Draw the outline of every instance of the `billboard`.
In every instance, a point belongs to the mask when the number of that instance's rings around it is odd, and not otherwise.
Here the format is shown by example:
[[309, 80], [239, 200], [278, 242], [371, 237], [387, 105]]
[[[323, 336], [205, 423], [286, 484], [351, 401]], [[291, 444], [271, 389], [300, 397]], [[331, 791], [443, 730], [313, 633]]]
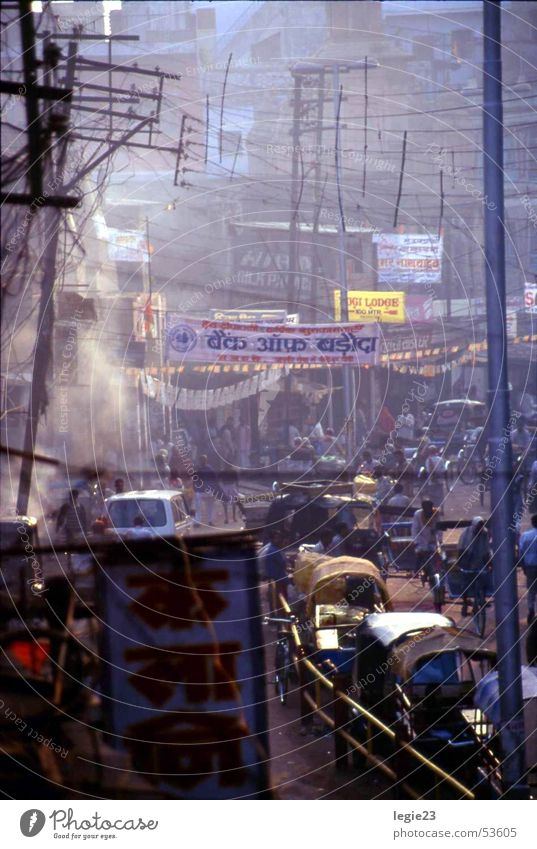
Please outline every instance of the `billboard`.
[[153, 251], [150, 245], [148, 251], [148, 244], [146, 235], [140, 232], [128, 231], [121, 231], [115, 228], [107, 227], [108, 255], [109, 259], [113, 261], [123, 262], [144, 263], [149, 262], [149, 254]]
[[372, 365], [376, 363], [379, 331], [377, 324], [338, 324], [316, 325], [290, 324], [270, 325], [251, 323], [207, 321], [171, 313], [167, 315], [165, 357], [172, 362], [234, 363], [298, 365], [303, 364], [339, 365], [345, 364], [362, 365]]
[[379, 285], [388, 285], [397, 288], [414, 284], [427, 285], [438, 285], [441, 281], [441, 262], [443, 246], [443, 237], [426, 234], [382, 233], [373, 237], [373, 241], [377, 243], [377, 256], [378, 278]]

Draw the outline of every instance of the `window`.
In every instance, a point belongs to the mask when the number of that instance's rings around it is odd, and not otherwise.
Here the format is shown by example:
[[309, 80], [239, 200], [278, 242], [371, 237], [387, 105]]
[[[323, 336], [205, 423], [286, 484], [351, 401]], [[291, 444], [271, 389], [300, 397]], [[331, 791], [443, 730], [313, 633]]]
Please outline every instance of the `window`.
[[138, 516], [142, 516], [144, 520], [144, 524], [149, 527], [164, 527], [166, 524], [166, 513], [164, 503], [156, 499], [123, 499], [109, 504], [109, 517], [114, 527], [119, 528], [127, 528], [134, 527], [134, 519]]
[[186, 512], [184, 505], [183, 499], [180, 497], [175, 497], [171, 502], [173, 519], [175, 523], [181, 523], [185, 521], [187, 517]]

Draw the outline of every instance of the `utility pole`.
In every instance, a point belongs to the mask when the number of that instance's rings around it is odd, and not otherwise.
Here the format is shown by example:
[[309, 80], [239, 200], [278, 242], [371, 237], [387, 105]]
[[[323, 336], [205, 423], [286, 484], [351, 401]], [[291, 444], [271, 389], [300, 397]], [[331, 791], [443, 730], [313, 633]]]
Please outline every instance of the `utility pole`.
[[491, 520], [494, 557], [495, 605], [501, 723], [500, 732], [503, 753], [502, 776], [506, 795], [519, 798], [525, 796], [524, 732], [518, 602], [513, 521], [512, 476], [513, 472], [511, 441], [504, 438], [508, 433], [510, 413], [508, 382], [507, 343], [505, 315], [506, 303], [503, 165], [503, 128], [501, 38], [501, 5], [499, 0], [484, 0], [484, 107], [483, 112], [484, 192], [490, 203], [485, 206], [485, 260], [488, 352], [489, 456], [494, 459], [491, 487]]
[[[340, 144], [340, 113], [342, 97], [339, 81], [339, 65], [335, 63], [332, 70], [335, 128], [335, 168], [339, 207], [338, 238], [338, 256], [341, 322], [345, 325], [348, 321], [348, 291], [346, 261], [345, 225], [344, 214], [341, 196], [341, 167]], [[354, 399], [352, 395], [350, 368], [344, 365], [342, 369], [343, 383], [343, 399], [346, 461], [350, 463], [353, 453], [353, 409]]]
[[[370, 69], [378, 67], [378, 61], [366, 59], [366, 61], [327, 61], [326, 63], [306, 62], [297, 63], [293, 69], [296, 85], [296, 79], [299, 74], [306, 75], [318, 74], [324, 81], [324, 75], [331, 71], [332, 77], [333, 99], [336, 136], [335, 141], [335, 169], [339, 209], [338, 244], [338, 259], [341, 323], [348, 322], [348, 287], [347, 283], [345, 226], [341, 187], [341, 160], [339, 143], [340, 135], [340, 111], [342, 96], [339, 80], [340, 72], [348, 72], [354, 70], [363, 70], [366, 66]], [[346, 436], [346, 458], [348, 462], [352, 459], [354, 442], [354, 407], [356, 401], [353, 390], [353, 378], [348, 367], [342, 367], [343, 392], [344, 425]]]
[[[300, 194], [298, 183], [300, 131], [300, 124], [302, 111], [301, 100], [301, 93], [302, 81], [300, 75], [294, 75], [293, 103], [292, 144], [291, 195], [291, 210], [289, 230], [289, 264], [287, 280], [287, 306], [288, 312], [296, 312], [298, 308], [296, 302], [296, 279], [299, 269], [298, 246], [298, 210]], [[286, 424], [285, 443], [289, 448], [289, 437], [291, 421], [291, 398], [292, 378], [289, 372], [285, 378], [286, 415], [285, 420]]]
[[[27, 515], [33, 470], [36, 439], [39, 418], [47, 403], [47, 378], [52, 356], [54, 316], [54, 288], [56, 277], [57, 251], [62, 214], [60, 208], [52, 208], [45, 231], [44, 266], [37, 326], [37, 333], [28, 412], [26, 420], [25, 432], [20, 472], [17, 511], [19, 515]], [[69, 136], [69, 127], [71, 104], [70, 100], [63, 105], [63, 131], [59, 144], [59, 151], [56, 163], [56, 178], [60, 195], [65, 184], [63, 173], [65, 167]], [[74, 81], [77, 46], [75, 42], [69, 43], [65, 83], [66, 89], [72, 89]]]

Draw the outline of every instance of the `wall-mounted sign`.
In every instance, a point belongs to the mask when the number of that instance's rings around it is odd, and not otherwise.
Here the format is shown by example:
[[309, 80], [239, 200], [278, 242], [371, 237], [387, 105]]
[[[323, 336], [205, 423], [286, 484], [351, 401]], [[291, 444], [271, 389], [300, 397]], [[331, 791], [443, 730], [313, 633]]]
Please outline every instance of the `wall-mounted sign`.
[[280, 310], [276, 309], [272, 310], [240, 309], [211, 309], [209, 314], [212, 320], [219, 321], [252, 322], [262, 324], [270, 324], [285, 323], [287, 320], [287, 314], [285, 310]]
[[377, 255], [378, 279], [379, 285], [390, 285], [396, 287], [405, 286], [413, 284], [434, 285], [441, 283], [441, 262], [443, 246], [443, 236], [420, 234], [383, 233], [373, 237], [373, 241], [377, 243]]
[[110, 260], [123, 262], [144, 263], [148, 262], [149, 254], [154, 250], [148, 244], [145, 234], [137, 232], [121, 231], [118, 229], [107, 227], [108, 256]]
[[525, 286], [525, 293], [524, 297], [525, 311], [533, 314], [537, 313], [537, 285], [533, 283], [526, 281]]
[[[348, 321], [357, 321], [385, 323], [405, 323], [405, 293], [388, 291], [367, 291], [351, 290], [347, 292], [348, 304]], [[334, 316], [336, 320], [341, 320], [341, 290], [334, 290]]]
[[[289, 286], [289, 250], [287, 245], [282, 245], [282, 233], [277, 233], [280, 244], [274, 243], [266, 244], [259, 242], [254, 245], [239, 245], [234, 249], [235, 265], [234, 281], [236, 289], [278, 293], [287, 298]], [[300, 302], [312, 296], [314, 289], [314, 282], [318, 272], [308, 248], [299, 254], [297, 271], [293, 276], [293, 284], [297, 299]]]
[[433, 304], [434, 302], [432, 297], [427, 295], [423, 295], [407, 294], [405, 304], [406, 321], [411, 322], [429, 322], [433, 320], [434, 314]]

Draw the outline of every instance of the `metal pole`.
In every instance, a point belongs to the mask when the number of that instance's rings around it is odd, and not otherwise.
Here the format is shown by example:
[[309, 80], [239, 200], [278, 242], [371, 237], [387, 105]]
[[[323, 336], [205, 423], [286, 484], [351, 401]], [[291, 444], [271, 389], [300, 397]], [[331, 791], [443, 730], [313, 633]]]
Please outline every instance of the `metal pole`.
[[[301, 97], [302, 82], [300, 75], [294, 75], [293, 104], [292, 142], [291, 203], [291, 211], [289, 231], [289, 264], [287, 282], [287, 306], [288, 312], [298, 312], [298, 306], [296, 302], [296, 279], [299, 266], [298, 243], [298, 201], [299, 197], [298, 180], [300, 133], [301, 110], [302, 112]], [[292, 378], [290, 372], [285, 376], [285, 393], [286, 405], [285, 428], [285, 440], [286, 448], [289, 449], [289, 437], [291, 421], [291, 398]]]
[[[338, 240], [338, 256], [340, 293], [340, 304], [341, 322], [344, 324], [348, 322], [348, 290], [346, 269], [345, 238], [343, 211], [341, 206], [339, 213]], [[351, 423], [353, 398], [351, 394], [349, 366], [342, 366], [343, 386], [343, 400], [346, 457], [347, 463], [352, 459], [354, 446], [351, 442], [352, 427]], [[339, 66], [334, 64], [332, 72], [333, 85], [334, 113], [336, 124], [336, 155], [335, 159], [336, 181], [339, 195], [341, 184], [341, 169], [340, 158], [337, 154], [339, 149], [339, 127], [340, 99], [341, 95], [339, 87]]]
[[496, 630], [501, 723], [500, 730], [503, 753], [502, 775], [506, 793], [518, 796], [524, 794], [524, 734], [518, 605], [511, 483], [512, 477], [512, 450], [508, 432], [510, 411], [509, 402], [505, 313], [506, 296], [505, 273], [503, 162], [503, 124], [501, 68], [501, 8], [499, 0], [484, 0], [484, 102], [483, 135], [484, 157], [484, 192], [489, 201], [485, 208], [485, 256], [488, 355], [489, 451], [494, 464], [491, 483], [491, 519], [494, 561]]

